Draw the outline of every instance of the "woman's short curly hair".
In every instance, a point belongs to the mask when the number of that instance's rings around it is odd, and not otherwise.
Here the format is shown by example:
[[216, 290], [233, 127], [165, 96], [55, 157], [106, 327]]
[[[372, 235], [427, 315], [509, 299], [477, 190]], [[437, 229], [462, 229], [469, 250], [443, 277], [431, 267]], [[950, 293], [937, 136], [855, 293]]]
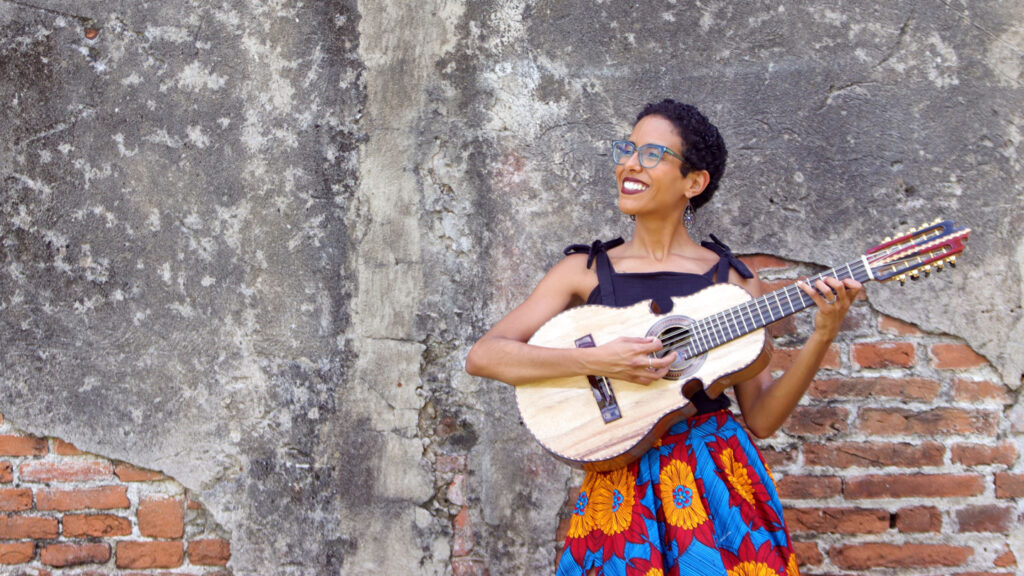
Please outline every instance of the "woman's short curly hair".
[[727, 150], [723, 139], [719, 131], [695, 106], [678, 102], [671, 99], [665, 99], [660, 102], [647, 104], [638, 115], [635, 122], [639, 122], [642, 118], [652, 115], [660, 116], [672, 122], [684, 143], [683, 155], [686, 164], [681, 169], [684, 176], [692, 169], [708, 171], [710, 177], [708, 185], [701, 194], [691, 199], [690, 203], [695, 210], [709, 201], [719, 185], [720, 180], [724, 173], [727, 159]]

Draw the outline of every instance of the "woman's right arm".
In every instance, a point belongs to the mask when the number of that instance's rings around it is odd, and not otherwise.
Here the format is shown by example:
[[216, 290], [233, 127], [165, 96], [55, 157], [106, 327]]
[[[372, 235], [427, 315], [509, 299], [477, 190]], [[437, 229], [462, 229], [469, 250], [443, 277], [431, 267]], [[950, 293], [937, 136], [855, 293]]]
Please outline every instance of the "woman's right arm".
[[[658, 339], [622, 338], [595, 348], [550, 348], [531, 345], [526, 342], [545, 322], [567, 308], [577, 298], [585, 297], [596, 284], [596, 275], [586, 268], [586, 255], [573, 255], [562, 260], [549, 271], [526, 300], [502, 319], [474, 344], [466, 359], [466, 369], [470, 374], [502, 381], [514, 385], [561, 377], [595, 374], [647, 384], [664, 376], [674, 359], [674, 354], [650, 362], [648, 355], [662, 348]], [[651, 363], [656, 370], [647, 370]]]

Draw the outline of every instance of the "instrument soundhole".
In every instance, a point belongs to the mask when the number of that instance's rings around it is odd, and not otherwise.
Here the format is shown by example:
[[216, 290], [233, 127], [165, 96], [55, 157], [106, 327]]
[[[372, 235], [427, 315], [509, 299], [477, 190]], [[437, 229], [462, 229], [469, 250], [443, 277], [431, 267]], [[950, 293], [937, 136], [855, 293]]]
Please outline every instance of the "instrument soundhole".
[[671, 365], [668, 373], [664, 378], [674, 380], [689, 379], [696, 373], [705, 361], [706, 352], [691, 358], [690, 355], [692, 335], [689, 326], [695, 322], [692, 318], [684, 316], [667, 316], [656, 323], [647, 331], [647, 337], [658, 337], [663, 343], [663, 349], [655, 354], [658, 358], [663, 357], [674, 350], [677, 354], [677, 360]]

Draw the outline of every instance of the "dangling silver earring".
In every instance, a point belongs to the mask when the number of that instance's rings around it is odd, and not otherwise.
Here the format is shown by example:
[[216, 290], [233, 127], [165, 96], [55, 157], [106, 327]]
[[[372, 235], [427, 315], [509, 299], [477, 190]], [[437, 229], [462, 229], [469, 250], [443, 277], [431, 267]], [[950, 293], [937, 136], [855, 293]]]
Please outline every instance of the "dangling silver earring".
[[694, 210], [690, 204], [687, 204], [684, 210], [683, 215], [683, 223], [687, 230], [691, 230], [693, 226], [694, 222]]

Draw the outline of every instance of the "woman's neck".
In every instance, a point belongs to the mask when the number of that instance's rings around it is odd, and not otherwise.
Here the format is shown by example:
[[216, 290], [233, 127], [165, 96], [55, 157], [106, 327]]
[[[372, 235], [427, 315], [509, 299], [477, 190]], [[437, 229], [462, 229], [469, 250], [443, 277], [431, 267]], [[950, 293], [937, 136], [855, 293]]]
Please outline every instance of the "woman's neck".
[[699, 245], [692, 239], [684, 226], [678, 220], [672, 219], [653, 220], [649, 218], [642, 219], [638, 218], [630, 244], [630, 251], [634, 257], [645, 258], [655, 262], [664, 262], [673, 254], [680, 255], [693, 254], [695, 250], [699, 250]]

